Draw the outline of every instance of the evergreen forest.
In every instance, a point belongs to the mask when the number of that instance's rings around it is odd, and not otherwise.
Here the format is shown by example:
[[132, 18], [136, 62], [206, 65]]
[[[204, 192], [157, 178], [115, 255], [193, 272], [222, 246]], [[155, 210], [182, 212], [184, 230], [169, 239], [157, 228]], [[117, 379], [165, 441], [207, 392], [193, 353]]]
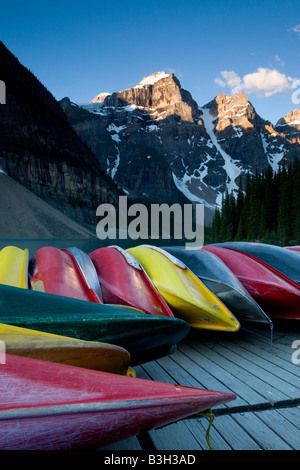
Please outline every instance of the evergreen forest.
[[300, 160], [296, 159], [293, 163], [283, 164], [275, 174], [270, 166], [265, 172], [253, 176], [247, 175], [237, 194], [226, 192], [223, 198], [221, 209], [216, 209], [209, 235], [209, 243], [215, 243], [229, 241], [251, 241], [275, 244], [282, 246], [300, 244]]

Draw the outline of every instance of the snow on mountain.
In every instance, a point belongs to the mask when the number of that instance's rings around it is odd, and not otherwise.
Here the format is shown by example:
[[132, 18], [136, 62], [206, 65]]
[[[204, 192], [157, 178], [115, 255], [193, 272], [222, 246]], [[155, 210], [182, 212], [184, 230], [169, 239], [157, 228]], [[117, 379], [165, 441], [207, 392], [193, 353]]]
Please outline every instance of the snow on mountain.
[[286, 115], [278, 121], [275, 127], [276, 131], [280, 133], [284, 133], [284, 135], [290, 139], [300, 139], [300, 111], [299, 109], [295, 109]]
[[148, 76], [144, 77], [134, 88], [139, 88], [143, 87], [147, 85], [152, 85], [163, 78], [170, 76], [170, 74], [168, 74], [162, 71], [163, 72], [157, 72]]
[[[266, 156], [268, 160], [269, 165], [273, 168], [272, 169], [275, 173], [278, 172], [280, 163], [284, 157], [285, 153], [284, 149], [284, 145], [282, 142], [280, 146], [275, 147], [274, 143], [268, 141], [265, 134], [261, 133], [261, 137], [264, 150]], [[274, 133], [273, 132], [272, 137], [276, 137], [278, 135]]]
[[103, 102], [106, 97], [111, 95], [110, 93], [104, 92], [102, 93], [101, 93], [95, 96], [91, 101], [92, 102], [101, 102], [99, 103]]
[[188, 91], [183, 89], [175, 75], [162, 72], [157, 72], [141, 80], [137, 85], [112, 94], [100, 93], [89, 103], [78, 108], [86, 113], [75, 118], [74, 109], [67, 115], [72, 126], [90, 146], [107, 172], [124, 191], [132, 196], [144, 195], [155, 200], [170, 203], [176, 202], [181, 196], [194, 203], [204, 203], [210, 214], [221, 204], [222, 196], [226, 190], [236, 192], [247, 173], [263, 172], [270, 164], [274, 171], [278, 171], [283, 161], [293, 161], [300, 153], [300, 111], [296, 110], [283, 118], [274, 126], [259, 116], [245, 93], [236, 94], [229, 96], [223, 93], [203, 106], [199, 106]]
[[221, 147], [218, 141], [214, 132], [214, 122], [215, 118], [210, 112], [208, 108], [200, 108], [203, 114], [202, 117], [203, 118], [205, 127], [210, 138], [213, 144], [224, 160], [224, 164], [223, 167], [227, 175], [226, 185], [229, 192], [231, 192], [238, 189], [238, 185], [236, 184], [236, 180], [241, 173], [241, 169], [233, 160], [230, 155], [227, 154]]

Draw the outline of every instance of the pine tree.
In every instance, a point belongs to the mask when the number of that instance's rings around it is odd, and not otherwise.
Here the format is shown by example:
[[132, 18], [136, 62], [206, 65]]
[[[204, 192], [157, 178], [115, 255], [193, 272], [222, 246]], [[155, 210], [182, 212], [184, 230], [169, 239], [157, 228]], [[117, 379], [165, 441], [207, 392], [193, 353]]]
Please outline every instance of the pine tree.
[[257, 238], [259, 234], [260, 215], [261, 209], [261, 203], [259, 189], [259, 176], [257, 173], [252, 179], [250, 184], [249, 195], [249, 204], [247, 226], [247, 240], [253, 240]]
[[279, 175], [279, 190], [278, 213], [278, 237], [280, 242], [282, 246], [287, 245], [290, 234], [290, 217], [289, 219], [290, 211], [290, 206], [291, 200], [289, 192], [289, 174], [284, 164]]
[[291, 237], [292, 241], [296, 244], [300, 244], [300, 160], [295, 160], [291, 177]]
[[231, 195], [229, 195], [229, 193], [227, 189], [226, 190], [225, 195], [223, 199], [221, 217], [221, 237], [223, 241], [228, 241], [232, 239], [233, 227], [233, 217], [231, 199]]
[[277, 229], [277, 203], [278, 193], [275, 188], [275, 180], [273, 171], [270, 165], [264, 174], [264, 179], [263, 183], [264, 189], [264, 195], [265, 217], [265, 223], [266, 231], [272, 232]]
[[215, 211], [214, 217], [212, 223], [210, 235], [211, 241], [212, 243], [220, 241], [221, 233], [221, 213], [218, 207]]
[[300, 244], [300, 162], [297, 158], [293, 163], [287, 166], [283, 163], [279, 171], [274, 173], [270, 166], [265, 172], [251, 177], [247, 173], [243, 186], [242, 183], [236, 197], [227, 191], [223, 195], [221, 210], [217, 210], [214, 217], [212, 226], [213, 242], [232, 240], [263, 240], [267, 242], [284, 245], [289, 243]]

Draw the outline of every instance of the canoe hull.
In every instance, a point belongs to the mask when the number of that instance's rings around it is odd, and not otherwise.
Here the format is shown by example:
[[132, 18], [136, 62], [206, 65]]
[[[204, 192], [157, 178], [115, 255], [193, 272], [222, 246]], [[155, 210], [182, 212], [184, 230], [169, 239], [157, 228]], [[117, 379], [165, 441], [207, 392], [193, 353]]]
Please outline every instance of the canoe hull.
[[31, 259], [29, 264], [30, 286], [32, 290], [63, 296], [96, 303], [102, 303], [98, 296], [88, 285], [80, 267], [77, 262], [74, 256], [70, 251], [64, 250], [49, 246], [46, 246], [39, 249]]
[[80, 249], [76, 247], [69, 247], [66, 251], [71, 253], [74, 257], [76, 262], [80, 269], [84, 277], [87, 284], [92, 291], [97, 294], [98, 298], [99, 298], [102, 304], [103, 301], [101, 287], [99, 281], [95, 268], [92, 262], [87, 253]]
[[272, 318], [300, 318], [300, 289], [299, 285], [272, 267], [261, 260], [245, 252], [240, 252], [233, 249], [212, 245], [203, 247], [203, 249], [213, 252], [230, 268], [249, 292], [259, 304], [264, 311]]
[[173, 317], [172, 311], [158, 292], [141, 265], [128, 253], [119, 247], [102, 247], [89, 254], [89, 255], [96, 269], [102, 289], [104, 303], [126, 305], [130, 305], [152, 315], [163, 315]]
[[0, 390], [6, 392], [2, 397], [0, 408], [0, 450], [43, 450], [98, 449], [112, 443], [137, 435], [142, 432], [167, 424], [228, 401], [235, 399], [235, 395], [230, 393], [217, 392], [146, 380], [87, 370], [25, 358], [18, 358], [8, 355], [7, 362], [0, 377]]
[[161, 357], [173, 351], [177, 343], [183, 339], [189, 332], [190, 328], [188, 324], [180, 319], [157, 315], [149, 315], [135, 309], [94, 303], [60, 296], [5, 286], [0, 286], [0, 301], [1, 307], [0, 322], [3, 323], [83, 340], [88, 341], [96, 341], [120, 346], [129, 352], [131, 356], [131, 366]]
[[297, 254], [300, 254], [300, 246], [289, 246], [284, 248], [286, 248], [286, 249], [291, 251]]
[[206, 287], [216, 295], [241, 322], [256, 322], [269, 324], [273, 323], [270, 319], [233, 273], [226, 265], [223, 261], [211, 252], [200, 249], [196, 250], [188, 250], [183, 247], [167, 247], [166, 250], [186, 264], [191, 271], [201, 280]]
[[273, 245], [263, 243], [237, 242], [225, 242], [220, 244], [210, 245], [211, 246], [218, 246], [232, 249], [249, 254], [259, 259], [295, 282], [300, 284], [300, 260], [297, 252], [290, 250], [286, 250], [285, 248]]
[[27, 289], [28, 287], [28, 261], [29, 254], [27, 249], [24, 250], [14, 246], [6, 246], [1, 250], [0, 255], [0, 284]]
[[75, 339], [28, 329], [4, 324], [0, 324], [0, 341], [4, 341], [6, 354], [9, 354], [52, 362], [90, 369], [119, 374], [126, 375], [130, 364], [130, 354], [124, 349], [117, 346], [99, 342], [83, 341]]
[[180, 261], [165, 251], [156, 247], [141, 246], [126, 250], [137, 258], [142, 265], [157, 289], [169, 305], [176, 317], [184, 319], [191, 327], [196, 328], [223, 331], [238, 331], [240, 327], [240, 323], [221, 301]]

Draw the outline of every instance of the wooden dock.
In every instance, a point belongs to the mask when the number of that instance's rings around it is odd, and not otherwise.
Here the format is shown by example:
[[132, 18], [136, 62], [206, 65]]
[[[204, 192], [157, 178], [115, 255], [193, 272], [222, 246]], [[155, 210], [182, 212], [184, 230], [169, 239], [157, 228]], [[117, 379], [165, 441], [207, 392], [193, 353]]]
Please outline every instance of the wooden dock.
[[[237, 396], [236, 400], [213, 409], [214, 419], [210, 432], [210, 442], [213, 450], [300, 450], [300, 362], [300, 338], [300, 321], [282, 321], [274, 324], [273, 341], [271, 345], [271, 336], [269, 327], [252, 323], [244, 324], [238, 333], [222, 333], [194, 330], [177, 347], [176, 351], [171, 355], [135, 368], [137, 377], [207, 389], [232, 392]], [[106, 448], [112, 450], [172, 450], [176, 451], [209, 449], [206, 434], [209, 423], [209, 417], [193, 417], [115, 444]], [[294, 341], [299, 341], [297, 349], [291, 347]]]

